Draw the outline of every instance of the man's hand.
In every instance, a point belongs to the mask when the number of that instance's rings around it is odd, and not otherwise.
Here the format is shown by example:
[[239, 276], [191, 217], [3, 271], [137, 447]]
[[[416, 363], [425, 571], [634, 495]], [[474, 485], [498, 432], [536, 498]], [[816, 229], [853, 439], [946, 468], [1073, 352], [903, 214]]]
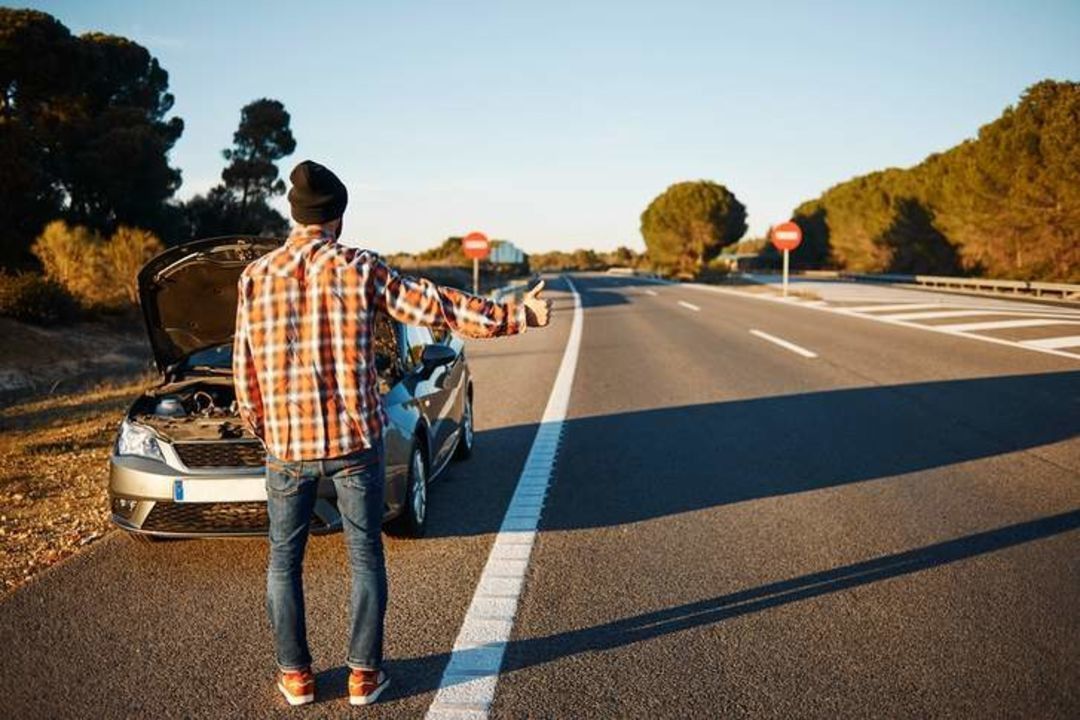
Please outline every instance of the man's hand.
[[526, 318], [528, 327], [543, 327], [549, 324], [551, 301], [540, 297], [540, 294], [546, 284], [542, 280], [525, 294], [523, 300], [526, 310]]

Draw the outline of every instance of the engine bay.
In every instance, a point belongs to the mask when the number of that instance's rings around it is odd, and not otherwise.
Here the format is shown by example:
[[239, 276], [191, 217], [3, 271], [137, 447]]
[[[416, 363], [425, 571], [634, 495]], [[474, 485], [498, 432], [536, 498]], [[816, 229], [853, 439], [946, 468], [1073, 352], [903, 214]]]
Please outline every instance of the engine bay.
[[130, 419], [153, 428], [166, 437], [173, 440], [227, 440], [250, 439], [254, 437], [246, 428], [240, 418], [231, 377], [213, 378], [200, 377], [167, 384], [149, 391], [136, 402], [130, 413]]

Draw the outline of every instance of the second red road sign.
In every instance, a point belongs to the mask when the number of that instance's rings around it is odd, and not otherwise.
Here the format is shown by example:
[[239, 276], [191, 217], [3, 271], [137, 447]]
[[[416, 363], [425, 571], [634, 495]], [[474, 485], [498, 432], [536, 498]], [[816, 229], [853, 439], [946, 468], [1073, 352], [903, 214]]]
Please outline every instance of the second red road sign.
[[794, 222], [789, 221], [777, 225], [772, 228], [771, 236], [771, 240], [774, 246], [779, 250], [794, 250], [800, 245], [802, 238], [802, 232], [800, 227]]

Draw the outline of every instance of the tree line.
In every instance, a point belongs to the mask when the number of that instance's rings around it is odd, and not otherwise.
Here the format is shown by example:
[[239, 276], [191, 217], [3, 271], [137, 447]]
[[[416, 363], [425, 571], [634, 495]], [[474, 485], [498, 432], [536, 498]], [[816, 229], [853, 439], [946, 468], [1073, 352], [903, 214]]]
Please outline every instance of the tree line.
[[803, 267], [832, 267], [856, 271], [979, 276], [1033, 280], [1080, 281], [1080, 83], [1045, 80], [1026, 89], [1019, 103], [979, 130], [977, 137], [929, 157], [914, 167], [873, 172], [836, 185], [794, 210], [794, 219], [804, 232], [803, 246], [792, 254], [792, 262]]

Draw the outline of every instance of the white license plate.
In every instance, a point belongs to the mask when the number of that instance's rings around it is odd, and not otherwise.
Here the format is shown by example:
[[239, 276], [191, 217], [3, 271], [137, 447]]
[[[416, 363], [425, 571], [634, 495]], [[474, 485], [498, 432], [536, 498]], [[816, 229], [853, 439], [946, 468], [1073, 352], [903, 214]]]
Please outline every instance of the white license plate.
[[223, 480], [218, 479], [208, 480], [189, 479], [185, 480], [175, 479], [173, 485], [173, 501], [180, 503], [232, 502], [266, 501], [265, 480], [263, 476], [258, 477]]

